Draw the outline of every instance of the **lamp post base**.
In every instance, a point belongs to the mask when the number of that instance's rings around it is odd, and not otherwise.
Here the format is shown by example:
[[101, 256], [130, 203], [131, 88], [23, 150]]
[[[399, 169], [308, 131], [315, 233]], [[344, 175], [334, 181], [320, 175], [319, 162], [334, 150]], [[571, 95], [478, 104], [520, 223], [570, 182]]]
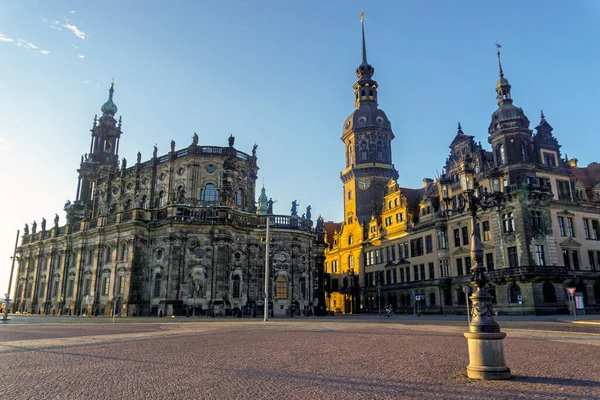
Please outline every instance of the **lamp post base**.
[[503, 340], [506, 334], [501, 332], [497, 333], [476, 333], [471, 332], [463, 334], [468, 340], [469, 355], [470, 363], [467, 369], [467, 374], [470, 379], [493, 380], [503, 380], [511, 378], [510, 370], [506, 365], [504, 358], [503, 345]]

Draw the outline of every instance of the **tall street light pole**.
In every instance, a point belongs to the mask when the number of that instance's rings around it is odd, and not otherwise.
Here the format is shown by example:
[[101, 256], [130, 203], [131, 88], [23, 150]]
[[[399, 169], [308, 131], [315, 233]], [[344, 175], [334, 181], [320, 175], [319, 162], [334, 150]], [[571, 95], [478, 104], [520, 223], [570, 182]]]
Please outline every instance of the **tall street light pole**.
[[13, 255], [11, 265], [11, 271], [7, 290], [6, 295], [4, 307], [3, 321], [7, 321], [8, 319], [8, 310], [10, 298], [10, 294], [11, 286], [13, 278], [14, 266], [16, 258], [16, 253], [18, 245], [19, 235], [20, 231], [18, 229], [17, 233], [16, 238]]
[[[470, 214], [472, 235], [470, 253], [472, 264], [472, 283], [476, 290], [471, 296], [472, 307], [468, 333], [464, 334], [468, 341], [470, 363], [467, 369], [467, 376], [473, 379], [494, 380], [511, 379], [510, 369], [506, 366], [503, 348], [503, 340], [507, 333], [500, 332], [499, 324], [495, 321], [493, 307], [491, 302], [492, 298], [484, 288], [490, 280], [486, 275], [483, 263], [483, 250], [477, 222], [477, 213], [480, 208], [484, 210], [492, 207], [503, 208], [503, 194], [501, 190], [502, 174], [496, 169], [492, 170], [489, 175], [490, 188], [492, 193], [488, 193], [487, 188], [481, 192], [476, 181], [472, 157], [468, 154], [461, 159], [458, 173], [462, 189], [466, 196], [468, 210]], [[449, 193], [451, 183], [451, 179], [441, 179], [442, 196], [448, 205], [450, 197]]]
[[266, 234], [265, 257], [265, 266], [264, 301], [264, 321], [265, 323], [268, 319], [269, 304], [268, 306], [269, 299], [269, 250], [270, 240], [269, 233], [270, 219], [268, 215], [266, 218]]

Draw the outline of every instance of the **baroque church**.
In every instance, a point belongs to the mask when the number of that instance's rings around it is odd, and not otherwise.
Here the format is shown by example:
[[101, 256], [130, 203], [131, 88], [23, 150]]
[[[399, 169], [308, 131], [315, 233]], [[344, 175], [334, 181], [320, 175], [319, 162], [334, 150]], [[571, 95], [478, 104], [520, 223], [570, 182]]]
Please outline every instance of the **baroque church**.
[[[94, 118], [89, 152], [81, 157], [75, 200], [64, 205], [68, 223], [60, 227], [58, 214], [51, 228], [42, 220], [40, 231], [34, 221], [30, 231], [27, 224], [18, 249], [18, 265], [13, 306], [13, 311], [44, 314], [147, 316], [196, 315], [256, 315], [261, 313], [266, 299], [272, 316], [324, 314], [323, 271], [324, 237], [323, 220], [319, 216], [314, 227], [309, 210], [299, 218], [293, 204], [292, 215], [274, 215], [263, 187], [256, 208], [255, 191], [258, 168], [255, 144], [250, 155], [235, 148], [235, 138], [230, 135], [227, 146], [201, 145], [196, 133], [187, 147], [176, 149], [176, 143], [171, 141], [169, 153], [159, 155], [156, 145], [151, 159], [143, 161], [139, 152], [135, 165], [128, 166], [126, 158], [119, 162], [119, 146], [122, 134], [122, 119], [116, 120], [117, 107], [113, 101], [114, 87], [111, 83], [108, 100], [101, 107], [101, 118]], [[269, 297], [265, 299], [265, 277], [268, 281]], [[265, 275], [265, 260], [269, 257], [269, 273]]]
[[344, 122], [341, 139], [345, 146], [345, 169], [340, 173], [343, 186], [344, 218], [342, 222], [325, 222], [327, 247], [325, 251], [325, 300], [327, 314], [342, 313], [380, 312], [386, 306], [403, 313], [466, 313], [472, 291], [470, 243], [473, 239], [469, 213], [465, 212], [466, 197], [459, 181], [460, 164], [466, 159], [470, 160], [481, 193], [493, 193], [497, 206], [478, 214], [478, 227], [484, 254], [484, 263], [489, 277], [488, 292], [492, 294], [494, 306], [499, 313], [512, 314], [525, 313], [545, 314], [570, 312], [567, 288], [574, 289], [578, 312], [600, 312], [600, 164], [594, 163], [580, 168], [576, 159], [563, 156], [552, 128], [542, 111], [539, 123], [532, 129], [524, 110], [513, 104], [510, 84], [503, 71], [498, 50], [499, 76], [496, 87], [497, 109], [492, 112], [488, 133], [489, 151], [464, 132], [459, 124], [441, 175], [435, 179], [424, 178], [422, 188], [402, 188], [398, 181], [399, 175], [392, 162], [391, 143], [394, 138], [390, 120], [378, 106], [378, 84], [373, 78], [375, 68], [367, 62], [364, 21], [362, 27], [362, 62], [356, 70], [358, 81], [354, 84], [355, 110]]

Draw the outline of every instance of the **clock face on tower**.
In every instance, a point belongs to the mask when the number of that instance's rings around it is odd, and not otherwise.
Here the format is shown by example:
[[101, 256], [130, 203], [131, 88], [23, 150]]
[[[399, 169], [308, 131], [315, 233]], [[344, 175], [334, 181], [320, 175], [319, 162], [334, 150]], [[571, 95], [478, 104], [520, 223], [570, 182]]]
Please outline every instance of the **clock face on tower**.
[[370, 186], [370, 180], [367, 178], [360, 178], [358, 181], [358, 185], [359, 189], [364, 190], [368, 189]]

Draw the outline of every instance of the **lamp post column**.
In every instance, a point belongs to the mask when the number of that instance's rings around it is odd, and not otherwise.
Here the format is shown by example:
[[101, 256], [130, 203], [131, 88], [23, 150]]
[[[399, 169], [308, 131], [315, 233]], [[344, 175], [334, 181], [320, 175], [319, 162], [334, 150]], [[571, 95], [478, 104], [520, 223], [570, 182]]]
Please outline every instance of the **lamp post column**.
[[471, 270], [474, 277], [472, 283], [477, 290], [471, 295], [472, 306], [471, 319], [469, 326], [469, 332], [464, 334], [468, 341], [470, 363], [467, 369], [468, 378], [490, 380], [511, 379], [510, 369], [506, 366], [503, 348], [503, 340], [507, 334], [501, 332], [498, 324], [495, 320], [491, 301], [492, 297], [486, 292], [485, 287], [489, 280], [485, 273], [485, 268], [483, 264], [483, 251], [477, 223], [477, 215], [478, 201], [472, 190], [467, 193], [471, 217], [472, 237], [470, 254], [473, 266]]

